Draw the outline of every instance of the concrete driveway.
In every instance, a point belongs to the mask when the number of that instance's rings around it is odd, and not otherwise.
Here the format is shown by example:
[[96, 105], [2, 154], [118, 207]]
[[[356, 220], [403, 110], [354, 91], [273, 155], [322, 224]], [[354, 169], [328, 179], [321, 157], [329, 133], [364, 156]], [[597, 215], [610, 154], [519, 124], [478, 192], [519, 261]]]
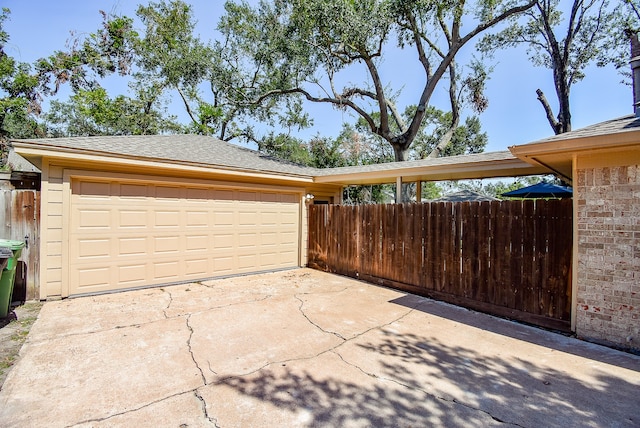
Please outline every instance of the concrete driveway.
[[550, 426], [640, 426], [640, 357], [407, 294], [308, 269], [280, 272], [46, 303], [0, 394], [0, 425], [23, 427], [55, 426], [92, 427], [114, 426], [193, 427], [329, 426], [334, 427], [409, 426], [476, 426], [509, 425], [529, 427]]

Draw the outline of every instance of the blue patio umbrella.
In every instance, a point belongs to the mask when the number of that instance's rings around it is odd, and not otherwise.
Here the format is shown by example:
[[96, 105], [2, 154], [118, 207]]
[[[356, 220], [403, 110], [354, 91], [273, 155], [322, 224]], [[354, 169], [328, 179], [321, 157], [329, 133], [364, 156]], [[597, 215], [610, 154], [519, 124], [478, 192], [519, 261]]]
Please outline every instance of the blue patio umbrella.
[[569, 187], [562, 186], [544, 182], [542, 182], [519, 189], [504, 193], [501, 195], [507, 197], [530, 198], [565, 198], [572, 197], [572, 189]]

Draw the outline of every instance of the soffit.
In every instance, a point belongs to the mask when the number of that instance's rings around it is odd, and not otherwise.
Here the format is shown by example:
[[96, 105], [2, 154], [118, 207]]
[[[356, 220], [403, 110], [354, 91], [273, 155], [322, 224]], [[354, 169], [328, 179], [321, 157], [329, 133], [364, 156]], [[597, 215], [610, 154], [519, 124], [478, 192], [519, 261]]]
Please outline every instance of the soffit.
[[534, 165], [543, 165], [571, 180], [572, 176], [573, 159], [581, 157], [600, 158], [604, 161], [613, 158], [624, 158], [626, 153], [635, 153], [640, 151], [640, 118], [631, 115], [603, 122], [573, 131], [527, 144], [509, 147], [510, 151], [519, 158]]
[[328, 183], [345, 185], [356, 184], [382, 184], [395, 182], [397, 177], [401, 177], [404, 182], [423, 181], [434, 181], [491, 178], [541, 174], [549, 173], [547, 169], [539, 165], [532, 165], [517, 158], [508, 151], [495, 152], [418, 160], [414, 161], [398, 162], [352, 167], [336, 168], [322, 170], [322, 175], [316, 176], [315, 181], [319, 183]]

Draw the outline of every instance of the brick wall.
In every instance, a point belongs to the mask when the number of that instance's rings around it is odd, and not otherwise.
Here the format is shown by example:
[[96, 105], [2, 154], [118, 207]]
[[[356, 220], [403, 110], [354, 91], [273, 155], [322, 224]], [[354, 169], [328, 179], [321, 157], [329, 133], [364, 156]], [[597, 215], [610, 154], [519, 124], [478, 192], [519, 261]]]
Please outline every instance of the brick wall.
[[577, 201], [578, 231], [577, 304], [576, 332], [579, 337], [628, 349], [640, 350], [640, 165], [578, 169], [577, 186], [574, 181], [575, 197]]

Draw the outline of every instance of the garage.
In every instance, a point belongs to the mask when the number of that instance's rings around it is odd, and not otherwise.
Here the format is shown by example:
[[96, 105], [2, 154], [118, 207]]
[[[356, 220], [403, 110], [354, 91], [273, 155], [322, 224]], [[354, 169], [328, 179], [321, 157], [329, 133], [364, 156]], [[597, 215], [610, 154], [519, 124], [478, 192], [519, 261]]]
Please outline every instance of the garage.
[[19, 140], [12, 141], [15, 150], [42, 171], [40, 238], [39, 294], [43, 300], [199, 281], [228, 276], [293, 268], [306, 265], [307, 207], [312, 200], [339, 200], [341, 185], [315, 184], [316, 169], [272, 158], [256, 151], [224, 142], [211, 137], [195, 135], [163, 135], [159, 136], [106, 136]]
[[153, 285], [175, 283], [214, 277], [295, 267], [299, 265], [298, 259], [300, 203], [298, 194], [250, 190], [246, 188], [182, 185], [158, 181], [104, 180], [77, 178], [72, 180], [69, 232], [69, 294], [74, 295], [119, 290]]

